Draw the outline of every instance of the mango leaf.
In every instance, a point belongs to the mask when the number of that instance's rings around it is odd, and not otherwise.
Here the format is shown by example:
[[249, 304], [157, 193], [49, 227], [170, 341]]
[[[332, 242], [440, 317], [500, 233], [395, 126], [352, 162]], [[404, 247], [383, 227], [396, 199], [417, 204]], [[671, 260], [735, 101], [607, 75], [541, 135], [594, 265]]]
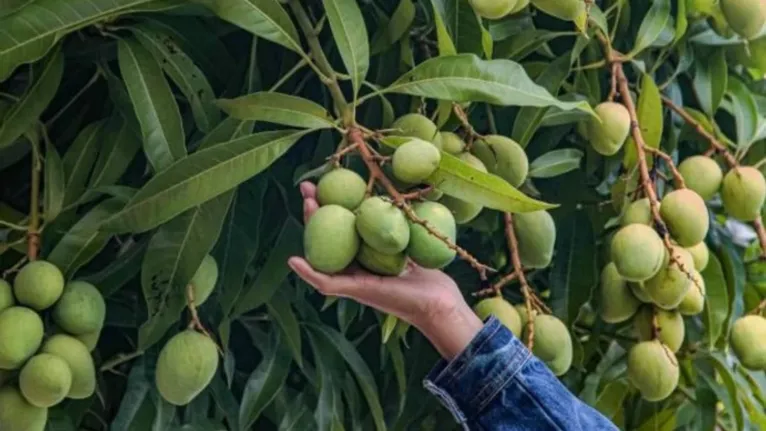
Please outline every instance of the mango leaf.
[[[650, 75], [644, 74], [641, 81], [640, 93], [636, 109], [641, 133], [645, 143], [648, 147], [657, 149], [660, 147], [664, 125], [663, 108], [660, 92], [656, 84]], [[624, 164], [628, 170], [637, 164], [637, 160], [636, 145], [631, 134], [625, 144], [625, 149]]]
[[343, 419], [343, 406], [341, 392], [343, 376], [346, 368], [343, 364], [342, 359], [337, 352], [315, 334], [309, 331], [308, 336], [314, 355], [317, 372], [319, 391], [319, 398], [315, 412], [316, 425], [319, 430], [333, 430], [333, 423]]
[[105, 247], [111, 236], [111, 234], [98, 231], [98, 225], [122, 209], [125, 204], [124, 200], [117, 198], [111, 198], [100, 203], [94, 207], [77, 221], [54, 247], [48, 255], [47, 260], [57, 266], [68, 279], [72, 277], [78, 269], [87, 263]]
[[82, 280], [91, 283], [99, 289], [103, 296], [108, 297], [118, 291], [126, 284], [134, 278], [140, 271], [143, 257], [148, 245], [148, 240], [143, 240], [137, 243], [133, 243], [128, 246], [123, 247], [115, 260], [98, 272], [82, 277]]
[[729, 300], [726, 281], [721, 264], [716, 256], [711, 252], [708, 265], [701, 273], [705, 284], [705, 306], [703, 315], [705, 324], [707, 337], [710, 346], [714, 346], [720, 336], [728, 315], [729, 309]]
[[228, 192], [187, 211], [161, 226], [153, 235], [144, 256], [141, 271], [141, 283], [144, 296], [147, 304], [148, 318], [139, 330], [139, 349], [144, 350], [160, 340], [167, 330], [176, 323], [187, 302], [186, 297], [186, 288], [205, 257], [212, 249], [220, 234], [234, 192]]
[[44, 187], [44, 213], [46, 222], [53, 221], [61, 211], [64, 203], [65, 177], [63, 163], [55, 147], [48, 142], [45, 155]]
[[263, 351], [263, 359], [249, 377], [243, 393], [239, 414], [240, 431], [249, 430], [265, 408], [273, 401], [278, 392], [284, 385], [291, 365], [290, 353], [284, 338], [280, 333], [276, 331], [274, 339], [269, 347]]
[[119, 409], [111, 423], [109, 429], [115, 431], [130, 431], [136, 418], [153, 385], [147, 378], [146, 358], [139, 358], [132, 367], [127, 379], [126, 388], [119, 406]]
[[742, 405], [739, 401], [738, 388], [731, 370], [731, 364], [727, 363], [725, 357], [719, 352], [711, 352], [709, 356], [718, 376], [726, 388], [728, 395], [729, 402], [727, 412], [733, 413], [736, 425], [736, 429], [741, 430], [745, 430], [745, 420]]
[[[64, 71], [64, 57], [59, 50], [46, 61], [33, 67], [33, 74], [35, 80], [21, 97], [0, 120], [0, 149], [10, 146], [39, 121], [40, 116], [56, 94]], [[4, 64], [2, 51], [4, 34], [0, 33], [0, 65]], [[0, 28], [2, 28], [4, 20], [0, 19]], [[0, 72], [2, 72], [2, 66], [0, 66]]]
[[345, 337], [333, 329], [323, 325], [317, 325], [311, 324], [307, 328], [329, 345], [334, 346], [351, 368], [366, 399], [376, 428], [379, 431], [385, 430], [386, 426], [381, 405], [378, 396], [378, 389], [374, 377], [367, 364], [352, 343], [348, 341]]
[[[415, 6], [411, 0], [402, 0], [386, 23], [379, 25], [379, 29], [372, 38], [371, 47], [371, 54], [378, 54], [388, 49], [402, 38], [410, 28], [414, 20], [416, 14], [416, 10]], [[439, 19], [437, 14], [435, 21]]]
[[676, 409], [672, 408], [669, 408], [658, 412], [642, 423], [637, 429], [637, 431], [672, 431], [676, 429]]
[[289, 299], [286, 295], [273, 295], [267, 304], [269, 315], [272, 316], [279, 326], [297, 364], [302, 367], [303, 360], [302, 359], [301, 333], [299, 324], [296, 316], [291, 306]]
[[720, 104], [727, 88], [728, 76], [725, 54], [724, 49], [716, 49], [711, 52], [710, 51], [696, 50], [697, 53], [706, 52], [705, 61], [699, 61], [695, 62], [695, 74], [693, 83], [697, 98], [703, 110], [707, 115], [713, 117]]
[[101, 228], [116, 232], [143, 232], [151, 229], [194, 207], [230, 190], [265, 169], [281, 156], [304, 135], [309, 132], [296, 132], [292, 129], [283, 131], [259, 133], [222, 143], [192, 154], [177, 162], [148, 181], [131, 200], [123, 210], [105, 222]]
[[66, 205], [73, 203], [81, 196], [84, 191], [90, 174], [99, 152], [99, 148], [102, 144], [101, 137], [106, 121], [102, 120], [90, 124], [84, 127], [63, 157], [63, 164], [66, 185], [64, 203]]
[[369, 69], [370, 49], [366, 25], [358, 4], [356, 0], [323, 0], [326, 14], [338, 49], [347, 71], [351, 78], [355, 97], [367, 75]]
[[560, 37], [576, 35], [576, 32], [556, 32], [548, 30], [536, 29], [529, 29], [518, 33], [496, 44], [494, 50], [494, 58], [504, 58], [516, 61], [520, 61], [536, 51], [547, 43]]
[[455, 46], [457, 53], [469, 53], [479, 55], [483, 54], [485, 50], [483, 43], [484, 33], [481, 21], [469, 2], [458, 0], [432, 0], [436, 13], [446, 25], [447, 30]]
[[204, 5], [210, 9], [219, 17], [257, 36], [283, 46], [305, 56], [300, 45], [298, 33], [291, 19], [278, 0], [195, 0], [196, 2]]
[[746, 271], [740, 254], [736, 247], [729, 239], [723, 238], [721, 247], [716, 250], [716, 255], [720, 260], [726, 281], [728, 297], [728, 312], [718, 343], [723, 346], [728, 339], [730, 325], [745, 312], [743, 299], [746, 280]]
[[579, 167], [584, 154], [581, 150], [575, 149], [568, 148], [564, 149], [559, 149], [551, 151], [537, 158], [530, 165], [528, 177], [535, 178], [550, 178], [564, 174], [577, 169]]
[[563, 218], [557, 233], [556, 253], [551, 274], [551, 308], [554, 314], [565, 322], [568, 326], [574, 323], [583, 304], [590, 299], [593, 287], [598, 285], [597, 255], [595, 234], [590, 220], [586, 212], [580, 210]]
[[43, 57], [55, 44], [65, 34], [101, 20], [107, 17], [115, 17], [131, 9], [151, 2], [151, 0], [95, 0], [79, 2], [52, 0], [38, 0], [29, 4], [18, 12], [0, 19], [0, 27], [4, 30], [0, 35], [0, 82], [5, 81], [19, 65], [34, 62]]
[[671, 6], [669, 0], [658, 0], [654, 2], [644, 18], [638, 31], [635, 44], [629, 55], [631, 57], [635, 56], [654, 43], [660, 37], [670, 20]]
[[233, 99], [219, 99], [217, 103], [219, 107], [232, 117], [243, 120], [263, 121], [295, 127], [318, 129], [334, 127], [333, 119], [324, 107], [308, 99], [275, 92], [259, 92]]
[[472, 54], [460, 54], [462, 55], [438, 57], [425, 61], [380, 92], [387, 93], [398, 93], [459, 102], [484, 102], [498, 105], [513, 106], [530, 106], [541, 107], [554, 106], [564, 110], [579, 109], [591, 113], [591, 109], [586, 102], [563, 102], [558, 100], [542, 87], [534, 83], [527, 75], [522, 66], [509, 60], [483, 60]]
[[[434, 24], [436, 28], [437, 44], [440, 56], [453, 55], [457, 54], [457, 50], [449, 32], [444, 22], [444, 18], [438, 9], [437, 4], [441, 0], [431, 0], [434, 13]], [[406, 0], [401, 3], [411, 2], [410, 0]], [[414, 6], [413, 8], [413, 20], [414, 18]]]
[[118, 42], [118, 56], [120, 69], [142, 131], [144, 152], [156, 172], [160, 172], [186, 155], [185, 138], [180, 112], [169, 84], [165, 78], [159, 63], [150, 52], [134, 39], [123, 39]]
[[184, 95], [191, 108], [197, 127], [204, 132], [210, 131], [220, 120], [220, 112], [214, 104], [215, 94], [205, 75], [175, 41], [172, 35], [156, 31], [148, 25], [144, 24], [130, 26], [130, 29], [141, 44], [151, 52], [162, 68]]
[[116, 113], [103, 125], [103, 132], [95, 138], [103, 140], [103, 148], [98, 154], [89, 183], [88, 188], [92, 189], [115, 184], [122, 176], [141, 147], [141, 142], [140, 138], [131, 127], [131, 123], [127, 121], [120, 115]]
[[728, 86], [727, 93], [731, 101], [731, 113], [734, 117], [736, 123], [737, 145], [740, 149], [750, 145], [757, 129], [759, 116], [757, 105], [750, 91], [743, 82], [731, 76], [728, 80]]

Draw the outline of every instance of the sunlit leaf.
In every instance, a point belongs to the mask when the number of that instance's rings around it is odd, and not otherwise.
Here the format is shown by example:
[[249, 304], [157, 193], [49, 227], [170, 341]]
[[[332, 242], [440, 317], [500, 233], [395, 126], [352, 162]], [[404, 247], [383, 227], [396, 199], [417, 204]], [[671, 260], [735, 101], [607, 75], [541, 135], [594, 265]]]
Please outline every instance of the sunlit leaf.
[[558, 176], [579, 168], [582, 159], [584, 154], [581, 150], [569, 148], [554, 150], [543, 155], [534, 160], [530, 165], [528, 177], [535, 178], [550, 178]]
[[631, 51], [631, 55], [635, 55], [641, 52], [645, 49], [653, 44], [660, 36], [670, 21], [671, 6], [669, 0], [658, 0], [654, 2], [644, 18], [639, 29], [633, 49]]
[[226, 113], [235, 118], [242, 120], [263, 121], [295, 127], [317, 129], [334, 127], [334, 122], [329, 113], [321, 106], [310, 100], [285, 94], [272, 92], [260, 92], [233, 99], [221, 99], [216, 102]]
[[326, 13], [336, 43], [347, 71], [351, 78], [354, 89], [354, 94], [358, 93], [369, 69], [370, 46], [365, 22], [356, 0], [323, 0]]
[[[644, 74], [641, 80], [641, 84], [639, 98], [637, 104], [637, 113], [641, 134], [647, 147], [658, 149], [661, 143], [664, 125], [664, 117], [660, 92], [656, 84], [649, 74]], [[636, 145], [631, 134], [625, 144], [625, 148], [624, 165], [629, 169], [636, 165], [637, 161]]]
[[696, 62], [694, 82], [694, 88], [701, 106], [705, 113], [710, 116], [714, 115], [719, 106], [727, 88], [728, 77], [726, 59], [723, 50], [719, 49], [708, 53], [705, 61]]

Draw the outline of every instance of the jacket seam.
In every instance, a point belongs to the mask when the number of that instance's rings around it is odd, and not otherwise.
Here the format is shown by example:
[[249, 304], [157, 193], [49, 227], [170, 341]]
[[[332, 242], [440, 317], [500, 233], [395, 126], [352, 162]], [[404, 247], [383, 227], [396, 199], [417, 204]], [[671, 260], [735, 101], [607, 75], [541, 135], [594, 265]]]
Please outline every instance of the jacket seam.
[[553, 418], [549, 413], [547, 408], [528, 390], [526, 386], [523, 382], [519, 382], [519, 386], [522, 391], [529, 397], [538, 408], [542, 415], [549, 424], [555, 427], [556, 430], [561, 431], [565, 431], [565, 428], [559, 425]]

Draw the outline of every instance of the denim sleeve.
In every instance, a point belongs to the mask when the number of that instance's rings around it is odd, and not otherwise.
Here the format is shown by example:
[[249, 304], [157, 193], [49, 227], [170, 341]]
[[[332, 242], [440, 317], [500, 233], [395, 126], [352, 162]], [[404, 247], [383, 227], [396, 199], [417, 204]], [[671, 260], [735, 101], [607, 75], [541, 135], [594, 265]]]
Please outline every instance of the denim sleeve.
[[594, 409], [579, 400], [551, 373], [545, 364], [533, 356], [529, 350], [504, 326], [492, 316], [464, 352], [450, 362], [441, 361], [429, 374], [424, 382], [426, 389], [433, 393], [466, 430], [499, 431], [535, 430], [586, 431], [618, 430], [611, 422]]

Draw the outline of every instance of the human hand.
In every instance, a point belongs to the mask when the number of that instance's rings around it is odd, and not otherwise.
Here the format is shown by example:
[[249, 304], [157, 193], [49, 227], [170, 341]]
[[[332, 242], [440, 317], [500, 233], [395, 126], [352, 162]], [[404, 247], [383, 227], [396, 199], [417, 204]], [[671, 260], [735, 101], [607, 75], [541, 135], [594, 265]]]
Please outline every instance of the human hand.
[[[352, 269], [341, 275], [328, 275], [315, 271], [306, 260], [300, 257], [291, 257], [288, 262], [289, 266], [302, 278], [324, 295], [337, 296], [352, 299], [386, 313], [391, 314], [411, 324], [424, 333], [446, 359], [452, 359], [464, 349], [481, 329], [483, 324], [466, 303], [458, 287], [452, 279], [441, 271], [422, 268], [410, 261], [403, 274], [397, 277], [384, 277], [368, 273], [360, 269]], [[319, 207], [316, 197], [316, 187], [313, 183], [305, 182], [300, 184], [300, 190], [304, 200], [303, 209], [306, 222]]]

